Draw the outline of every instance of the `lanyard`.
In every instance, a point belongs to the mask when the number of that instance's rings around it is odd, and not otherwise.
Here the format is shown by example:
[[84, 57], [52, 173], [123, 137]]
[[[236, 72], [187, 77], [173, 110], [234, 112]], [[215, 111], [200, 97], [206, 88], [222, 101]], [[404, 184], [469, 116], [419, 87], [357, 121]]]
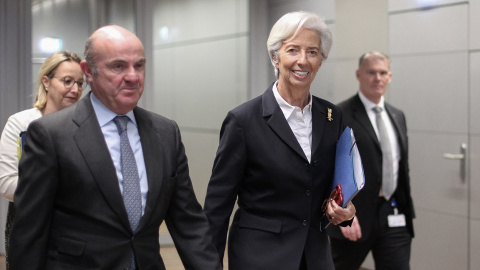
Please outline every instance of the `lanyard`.
[[393, 198], [391, 202], [391, 206], [392, 206], [394, 211], [394, 215], [397, 215], [398, 214], [398, 210], [396, 200], [394, 199]]

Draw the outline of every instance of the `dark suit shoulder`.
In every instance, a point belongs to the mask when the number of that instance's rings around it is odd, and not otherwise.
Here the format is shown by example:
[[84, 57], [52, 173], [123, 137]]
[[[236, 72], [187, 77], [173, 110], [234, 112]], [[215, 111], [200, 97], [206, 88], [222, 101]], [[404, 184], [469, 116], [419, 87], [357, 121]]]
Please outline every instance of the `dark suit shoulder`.
[[134, 112], [135, 116], [139, 129], [146, 130], [151, 130], [158, 134], [162, 134], [162, 136], [166, 136], [168, 134], [172, 135], [175, 137], [179, 135], [180, 131], [177, 123], [173, 120], [156, 113], [149, 111], [139, 107], [135, 107]]
[[147, 110], [140, 107], [136, 107], [134, 110], [135, 117], [137, 118], [146, 119], [150, 119], [151, 121], [160, 123], [165, 124], [169, 124], [176, 125], [174, 120], [168, 118], [159, 114]]
[[230, 113], [232, 113], [236, 115], [243, 115], [248, 113], [252, 113], [254, 110], [254, 108], [259, 108], [261, 104], [262, 100], [262, 95], [261, 95], [254, 98], [239, 105], [231, 110]]
[[402, 110], [398, 108], [387, 102], [385, 102], [385, 104], [386, 110], [392, 113], [398, 114], [403, 116], [404, 114]]
[[61, 130], [63, 130], [67, 127], [64, 126], [70, 121], [70, 123], [73, 115], [74, 115], [76, 107], [78, 103], [76, 103], [59, 111], [48, 114], [36, 120], [29, 125], [35, 124], [36, 121], [39, 125], [50, 127], [49, 128], [53, 128], [57, 127]]
[[360, 99], [359, 98], [357, 94], [337, 104], [338, 107], [340, 107], [340, 109], [345, 110], [351, 108], [352, 104], [358, 100], [356, 99]]

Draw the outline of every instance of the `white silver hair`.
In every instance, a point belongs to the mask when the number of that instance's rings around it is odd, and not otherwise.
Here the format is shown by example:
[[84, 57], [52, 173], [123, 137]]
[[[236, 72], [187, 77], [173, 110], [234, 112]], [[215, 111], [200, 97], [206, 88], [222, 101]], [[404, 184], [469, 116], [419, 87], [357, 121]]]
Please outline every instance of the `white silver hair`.
[[279, 72], [275, 65], [275, 60], [278, 59], [278, 51], [284, 42], [288, 39], [293, 39], [302, 28], [316, 31], [319, 35], [321, 40], [321, 55], [323, 60], [326, 60], [332, 45], [332, 35], [323, 18], [313, 13], [300, 11], [285, 14], [278, 20], [272, 28], [267, 43], [267, 48], [271, 62], [274, 67], [275, 75], [278, 80]]

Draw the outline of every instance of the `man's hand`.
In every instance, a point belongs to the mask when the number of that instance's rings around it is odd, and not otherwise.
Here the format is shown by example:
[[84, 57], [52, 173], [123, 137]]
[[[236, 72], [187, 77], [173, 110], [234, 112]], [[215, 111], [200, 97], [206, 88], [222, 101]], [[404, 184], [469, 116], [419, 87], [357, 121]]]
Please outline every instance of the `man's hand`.
[[351, 226], [344, 227], [340, 227], [340, 228], [342, 232], [343, 236], [351, 241], [356, 241], [362, 237], [360, 223], [359, 225], [358, 217], [355, 217], [353, 221]]

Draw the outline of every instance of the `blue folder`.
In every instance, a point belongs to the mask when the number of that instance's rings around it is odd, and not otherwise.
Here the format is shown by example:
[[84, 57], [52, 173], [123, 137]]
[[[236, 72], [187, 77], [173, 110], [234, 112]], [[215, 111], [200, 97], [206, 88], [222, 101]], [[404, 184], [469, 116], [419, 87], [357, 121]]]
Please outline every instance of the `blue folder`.
[[353, 130], [347, 126], [341, 136], [337, 144], [336, 150], [335, 167], [333, 184], [330, 190], [333, 190], [337, 183], [341, 185], [344, 200], [342, 207], [346, 207], [349, 201], [351, 201], [356, 194], [362, 189], [365, 183], [365, 178], [361, 158], [355, 140]]
[[[350, 127], [347, 126], [341, 135], [337, 143], [336, 150], [334, 178], [330, 190], [333, 190], [339, 183], [341, 186], [343, 197], [343, 202], [342, 207], [345, 207], [363, 187], [365, 183], [365, 179], [363, 167], [361, 159], [355, 139], [353, 131]], [[321, 220], [320, 231], [325, 230], [330, 224], [329, 220], [324, 215]]]

